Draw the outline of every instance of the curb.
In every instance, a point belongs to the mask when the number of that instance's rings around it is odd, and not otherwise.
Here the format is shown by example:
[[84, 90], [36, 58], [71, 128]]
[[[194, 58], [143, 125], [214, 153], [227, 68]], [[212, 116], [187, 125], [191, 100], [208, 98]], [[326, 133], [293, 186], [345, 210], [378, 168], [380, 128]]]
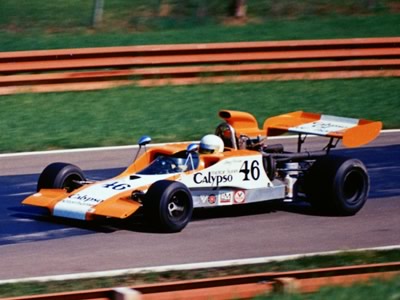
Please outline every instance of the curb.
[[310, 253], [289, 255], [275, 256], [254, 258], [208, 262], [163, 266], [153, 267], [137, 268], [114, 270], [94, 272], [59, 275], [12, 279], [0, 280], [0, 285], [7, 284], [30, 282], [39, 282], [62, 281], [67, 280], [88, 279], [104, 277], [110, 277], [136, 274], [157, 273], [172, 271], [179, 271], [199, 269], [227, 267], [258, 264], [283, 261], [316, 256], [324, 256], [345, 253], [350, 253], [366, 251], [379, 251], [400, 249], [400, 245], [393, 245], [389, 246], [378, 247], [343, 250]]

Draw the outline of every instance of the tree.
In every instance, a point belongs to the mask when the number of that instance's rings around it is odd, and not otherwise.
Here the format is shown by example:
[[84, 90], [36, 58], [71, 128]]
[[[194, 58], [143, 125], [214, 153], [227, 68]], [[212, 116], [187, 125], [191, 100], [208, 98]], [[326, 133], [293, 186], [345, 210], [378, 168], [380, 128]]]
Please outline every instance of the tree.
[[102, 21], [103, 17], [104, 1], [105, 0], [94, 0], [93, 10], [92, 19], [92, 27], [96, 27], [100, 25]]
[[234, 16], [237, 18], [246, 18], [247, 10], [246, 0], [235, 0], [235, 9]]

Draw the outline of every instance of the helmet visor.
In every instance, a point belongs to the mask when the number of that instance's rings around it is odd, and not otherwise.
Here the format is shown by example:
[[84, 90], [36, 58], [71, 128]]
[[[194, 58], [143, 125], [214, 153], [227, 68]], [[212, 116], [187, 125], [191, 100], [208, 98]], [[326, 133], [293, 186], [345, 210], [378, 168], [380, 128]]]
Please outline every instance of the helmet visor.
[[204, 154], [210, 154], [214, 153], [215, 150], [214, 149], [210, 149], [200, 148], [199, 153]]

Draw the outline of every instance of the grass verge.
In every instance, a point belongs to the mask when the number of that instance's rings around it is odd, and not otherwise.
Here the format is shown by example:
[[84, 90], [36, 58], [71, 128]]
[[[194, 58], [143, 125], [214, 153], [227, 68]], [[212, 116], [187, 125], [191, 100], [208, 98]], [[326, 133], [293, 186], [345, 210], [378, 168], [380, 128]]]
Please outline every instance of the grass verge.
[[[33, 282], [6, 284], [0, 285], [0, 296], [5, 297], [14, 297], [24, 295], [39, 294], [103, 288], [110, 288], [118, 286], [130, 286], [149, 283], [196, 279], [232, 275], [247, 274], [263, 272], [278, 272], [340, 266], [377, 263], [393, 262], [400, 261], [400, 250], [384, 250], [379, 251], [349, 252], [333, 255], [306, 257], [294, 260], [251, 265], [181, 271], [173, 271], [157, 273], [146, 273], [136, 274], [114, 277], [108, 277], [62, 281], [42, 282]], [[399, 287], [399, 276], [392, 283]], [[339, 299], [333, 298], [328, 295], [330, 298], [323, 297], [323, 299]], [[271, 298], [274, 299], [288, 299], [286, 298]], [[365, 298], [353, 298], [356, 299], [367, 299]], [[322, 299], [316, 297], [312, 299]], [[384, 297], [380, 299], [390, 299]]]
[[69, 48], [109, 46], [156, 44], [192, 43], [250, 41], [287, 40], [310, 39], [345, 38], [400, 36], [400, 14], [386, 14], [373, 16], [353, 16], [309, 17], [293, 20], [272, 20], [259, 23], [240, 26], [227, 26], [207, 23], [203, 25], [193, 26], [179, 26], [175, 28], [157, 31], [143, 32], [132, 32], [128, 30], [116, 30], [109, 32], [96, 32], [85, 30], [78, 30], [71, 32], [66, 29], [60, 32], [53, 32], [40, 29], [17, 32], [0, 30], [0, 51], [9, 51], [43, 49]]
[[385, 79], [368, 79], [278, 82], [186, 86], [169, 86], [149, 88], [129, 87], [112, 89], [103, 91], [36, 94], [23, 94], [0, 97], [0, 131], [3, 137], [0, 146], [0, 152], [13, 152], [69, 148], [135, 144], [137, 139], [144, 134], [151, 135], [154, 142], [168, 142], [188, 140], [197, 140], [204, 134], [213, 132], [221, 120], [216, 116], [219, 109], [243, 110], [254, 114], [260, 123], [267, 117], [291, 111], [301, 110], [350, 117], [383, 120], [385, 128], [400, 128], [400, 118], [396, 111], [399, 105], [400, 78], [387, 78]]
[[361, 283], [355, 284], [349, 287], [336, 287], [334, 286], [322, 288], [319, 292], [311, 294], [272, 294], [272, 295], [256, 297], [254, 300], [305, 300], [315, 300], [322, 299], [331, 300], [350, 299], [354, 300], [377, 299], [387, 299], [396, 300], [400, 299], [400, 276], [398, 276], [386, 281], [376, 280], [372, 280], [366, 283]]

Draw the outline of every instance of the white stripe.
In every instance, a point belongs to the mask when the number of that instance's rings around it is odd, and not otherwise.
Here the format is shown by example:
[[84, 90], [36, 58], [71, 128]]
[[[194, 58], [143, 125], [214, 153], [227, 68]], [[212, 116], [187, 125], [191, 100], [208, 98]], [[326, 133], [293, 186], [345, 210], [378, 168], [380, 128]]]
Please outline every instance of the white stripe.
[[[84, 148], [68, 149], [58, 150], [40, 151], [26, 152], [12, 153], [8, 153], [0, 154], [0, 158], [15, 157], [23, 156], [38, 155], [60, 154], [71, 153], [87, 152], [98, 151], [110, 151], [115, 150], [134, 149], [139, 147], [136, 145], [127, 145], [123, 146], [116, 146], [102, 147]], [[268, 139], [276, 140], [283, 139], [293, 139], [298, 137], [296, 136], [276, 136], [272, 137], [268, 137]], [[387, 133], [400, 133], [400, 129], [391, 129], [389, 130], [382, 130], [381, 132], [382, 134]], [[161, 146], [166, 145], [172, 143], [161, 143], [157, 144], [151, 144], [151, 146]], [[200, 141], [192, 141], [190, 142], [181, 142], [184, 143], [196, 143]]]
[[209, 262], [163, 266], [154, 267], [136, 268], [115, 270], [94, 272], [47, 276], [13, 279], [0, 280], [0, 285], [2, 284], [28, 282], [41, 282], [58, 281], [84, 279], [119, 276], [135, 274], [156, 273], [170, 271], [180, 271], [200, 269], [225, 267], [267, 263], [271, 262], [291, 260], [305, 257], [322, 256], [367, 251], [374, 251], [395, 250], [400, 249], [400, 245], [394, 245], [390, 246], [386, 246], [369, 248], [364, 248], [348, 250], [343, 251], [343, 250], [320, 252], [300, 254], [276, 256], [255, 258], [232, 260]]
[[[41, 232], [37, 232], [25, 234], [13, 235], [7, 236], [0, 238], [0, 241], [14, 242], [27, 241], [31, 241], [39, 239], [48, 239], [49, 237], [58, 236], [64, 236], [70, 232], [73, 232], [77, 230], [73, 228], [65, 228], [63, 229], [58, 229], [45, 231]], [[18, 221], [27, 222], [34, 222], [31, 220], [22, 219], [22, 220], [18, 219]]]
[[0, 154], [0, 158], [5, 157], [16, 157], [23, 156], [42, 155], [55, 154], [76, 153], [84, 152], [103, 151], [110, 151], [115, 150], [134, 149], [139, 147], [136, 145], [129, 145], [125, 146], [101, 147], [86, 148], [68, 149], [58, 150], [38, 151], [26, 152], [14, 153], [10, 153]]
[[22, 196], [31, 195], [32, 193], [32, 191], [27, 191], [29, 192], [23, 192], [17, 193], [9, 194], [7, 195], [11, 197], [14, 196]]
[[357, 126], [359, 119], [340, 117], [328, 115], [322, 115], [320, 119], [315, 121], [299, 125], [288, 129], [289, 132], [295, 132], [300, 133], [321, 135], [324, 136], [332, 132], [338, 132]]
[[343, 117], [334, 116], [330, 115], [322, 115], [320, 119], [322, 121], [340, 123], [344, 123], [353, 125], [357, 125], [359, 121], [359, 119]]
[[81, 220], [85, 220], [86, 218], [86, 213], [93, 209], [91, 205], [87, 205], [85, 206], [81, 204], [73, 203], [69, 203], [64, 199], [56, 204], [53, 211], [53, 215], [58, 217], [62, 217]]
[[[86, 152], [103, 151], [124, 150], [135, 149], [139, 147], [138, 145], [127, 145], [123, 146], [116, 146], [100, 147], [84, 148], [68, 149], [56, 150], [40, 151], [24, 152], [12, 153], [8, 153], [0, 154], [0, 158], [5, 157], [17, 157], [22, 156], [41, 155], [56, 154], [75, 153]], [[147, 147], [155, 147], [167, 145], [173, 143], [159, 143], [157, 144], [152, 144]], [[193, 141], [191, 142], [175, 142], [172, 144], [187, 143], [195, 143], [199, 141]]]

